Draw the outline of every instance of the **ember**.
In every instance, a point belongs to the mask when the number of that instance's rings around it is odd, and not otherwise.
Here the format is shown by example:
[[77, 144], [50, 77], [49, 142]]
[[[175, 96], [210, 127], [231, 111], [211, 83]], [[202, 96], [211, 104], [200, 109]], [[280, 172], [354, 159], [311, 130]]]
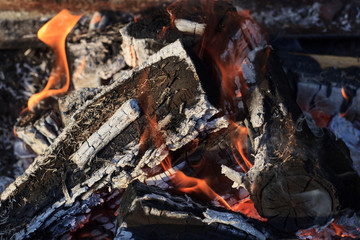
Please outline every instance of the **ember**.
[[[46, 50], [45, 46], [29, 45], [29, 50], [18, 52], [26, 57], [40, 56], [39, 60], [16, 67], [17, 75], [30, 68], [33, 81], [26, 80], [29, 100], [26, 109], [15, 123], [14, 132], [16, 136], [15, 153], [22, 168], [9, 178], [0, 178], [6, 185], [0, 185], [0, 238], [31, 239], [53, 238], [58, 239], [210, 239], [277, 239], [281, 238], [328, 239], [335, 237], [359, 238], [360, 162], [360, 140], [348, 136], [351, 131], [358, 137], [360, 85], [354, 81], [358, 75], [351, 75], [358, 66], [342, 74], [330, 72], [332, 55], [319, 56], [306, 48], [301, 35], [297, 38], [293, 31], [311, 31], [298, 25], [276, 24], [290, 13], [305, 25], [322, 28], [321, 39], [326, 42], [328, 31], [335, 31], [342, 11], [348, 11], [348, 7], [299, 3], [299, 9], [291, 9], [292, 5], [280, 9], [281, 14], [265, 11], [257, 2], [196, 0], [167, 2], [161, 5], [146, 1], [133, 12], [125, 13], [118, 11], [117, 3], [101, 3], [97, 12], [72, 15], [65, 8], [38, 30], [38, 39], [50, 47], [55, 57], [54, 67], [50, 70], [51, 55], [38, 55]], [[48, 82], [41, 92], [35, 94], [36, 78], [43, 78], [51, 70]], [[278, 44], [279, 26], [283, 26], [285, 45]], [[355, 63], [346, 57], [346, 65]], [[0, 62], [0, 80], [4, 78]], [[334, 57], [334, 68], [340, 59]], [[352, 28], [341, 26], [341, 31]], [[313, 14], [305, 14], [309, 8]], [[358, 25], [356, 18], [351, 24]]]

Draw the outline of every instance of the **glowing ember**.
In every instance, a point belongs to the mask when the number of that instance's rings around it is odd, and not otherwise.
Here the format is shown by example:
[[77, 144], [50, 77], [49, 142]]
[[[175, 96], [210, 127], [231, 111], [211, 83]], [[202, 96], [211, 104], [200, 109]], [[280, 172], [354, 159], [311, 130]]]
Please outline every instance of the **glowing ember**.
[[258, 213], [256, 209], [252, 200], [248, 198], [246, 198], [242, 200], [237, 204], [231, 208], [233, 211], [240, 212], [248, 216], [249, 217], [256, 219], [260, 221], [267, 221], [267, 219], [261, 217]]
[[[77, 22], [81, 17], [81, 15], [71, 15], [65, 8], [57, 15], [43, 26], [38, 32], [38, 38], [46, 44], [51, 48], [55, 55], [55, 65], [51, 73], [47, 84], [43, 90], [39, 93], [35, 94], [31, 96], [28, 102], [28, 110], [33, 111], [39, 102], [48, 97], [53, 96], [57, 96], [65, 93], [68, 91], [70, 84], [70, 75], [67, 61], [66, 56], [65, 44], [66, 38], [69, 33], [73, 28]], [[66, 81], [64, 85], [60, 88], [55, 88], [60, 86], [62, 81], [64, 77], [66, 77]]]
[[250, 51], [254, 49], [264, 42], [264, 40], [259, 27], [250, 17], [248, 11], [234, 12], [229, 13], [223, 23], [223, 29], [220, 31], [216, 30], [216, 16], [210, 11], [207, 18], [206, 28], [203, 37], [199, 54], [199, 58], [209, 58], [213, 63], [216, 70], [215, 77], [219, 82], [223, 99], [223, 103], [228, 102], [233, 106], [237, 104], [233, 104], [233, 98], [238, 98], [242, 96], [242, 93], [246, 93], [248, 89], [246, 82], [243, 76], [243, 71], [242, 66]]
[[[196, 194], [201, 196], [205, 196], [210, 199], [216, 201], [227, 209], [245, 214], [250, 217], [263, 221], [267, 220], [261, 217], [260, 217], [256, 210], [252, 201], [248, 199], [241, 201], [232, 207], [218, 194], [211, 188], [206, 180], [188, 176], [179, 170], [172, 174], [171, 171], [167, 171], [172, 168], [172, 162], [170, 157], [168, 154], [161, 163], [163, 170], [171, 174], [170, 178], [176, 189], [187, 194]], [[140, 80], [138, 91], [139, 101], [144, 113], [147, 117], [148, 123], [140, 139], [140, 149], [150, 134], [157, 149], [162, 148], [165, 144], [161, 131], [157, 124], [156, 118], [156, 114], [150, 115], [150, 109], [154, 109], [155, 102], [149, 93], [147, 85], [148, 69], [147, 69]], [[240, 132], [240, 141], [244, 141], [243, 138], [247, 136], [247, 131], [239, 126]], [[242, 154], [247, 167], [250, 168], [252, 165], [245, 157], [244, 153], [241, 146]], [[195, 140], [190, 144], [192, 149], [198, 147], [198, 140]], [[167, 151], [165, 146], [165, 151]]]
[[349, 99], [349, 98], [345, 91], [344, 87], [342, 87], [341, 90], [342, 95], [344, 99], [348, 101]]
[[339, 225], [334, 221], [328, 226], [320, 231], [319, 231], [315, 228], [299, 231], [298, 236], [302, 239], [336, 239], [333, 237], [349, 238], [357, 239], [358, 237], [351, 234], [347, 232]]
[[134, 69], [137, 65], [137, 59], [135, 51], [133, 47], [134, 46], [130, 46], [130, 51], [132, 63], [131, 63]]

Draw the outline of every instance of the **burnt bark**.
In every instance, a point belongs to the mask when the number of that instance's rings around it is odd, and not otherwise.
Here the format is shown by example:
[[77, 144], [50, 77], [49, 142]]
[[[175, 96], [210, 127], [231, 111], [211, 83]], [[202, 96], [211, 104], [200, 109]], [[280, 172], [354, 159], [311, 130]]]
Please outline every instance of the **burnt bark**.
[[253, 66], [257, 79], [247, 80], [250, 90], [244, 94], [244, 102], [246, 113], [246, 121], [254, 155], [254, 166], [247, 174], [245, 178], [245, 185], [260, 215], [268, 219], [271, 224], [278, 229], [286, 231], [292, 231], [317, 225], [324, 225], [334, 217], [340, 209], [347, 208], [359, 209], [356, 203], [360, 198], [360, 178], [353, 169], [351, 160], [346, 149], [341, 142], [335, 140], [334, 136], [327, 129], [322, 129], [322, 136], [316, 136], [308, 127], [288, 82], [276, 57], [269, 47], [254, 51], [250, 62]]
[[[47, 149], [44, 154], [39, 156], [23, 175], [17, 178], [1, 195], [0, 209], [1, 215], [0, 227], [2, 236], [18, 239], [32, 238], [42, 231], [47, 232], [51, 227], [63, 225], [63, 233], [76, 228], [78, 221], [68, 223], [71, 216], [85, 212], [91, 205], [95, 205], [102, 200], [96, 198], [96, 191], [106, 186], [117, 188], [126, 188], [131, 181], [138, 180], [145, 181], [148, 176], [146, 169], [157, 167], [170, 151], [175, 151], [189, 144], [203, 132], [210, 133], [229, 126], [226, 120], [216, 115], [219, 111], [207, 101], [194, 65], [180, 42], [175, 42], [160, 51], [149, 59], [149, 62], [134, 70], [116, 76], [113, 84], [103, 90], [88, 101], [72, 115], [70, 123]], [[140, 148], [140, 139], [146, 127], [149, 123], [146, 115], [155, 116], [164, 140], [163, 146], [157, 146], [151, 139]], [[139, 100], [138, 85], [146, 85], [148, 95]], [[83, 206], [79, 210], [76, 206]], [[58, 229], [57, 234], [62, 232]]]
[[119, 226], [127, 226], [125, 227], [119, 227], [117, 239], [121, 239], [126, 236], [131, 236], [136, 239], [148, 239], [153, 237], [157, 239], [230, 239], [236, 238], [247, 239], [267, 239], [267, 234], [262, 227], [260, 223], [256, 223], [252, 221], [246, 220], [238, 213], [228, 212], [220, 208], [209, 208], [194, 202], [186, 196], [176, 196], [156, 187], [147, 186], [138, 182], [133, 182], [127, 189], [124, 194], [120, 205], [118, 217]]

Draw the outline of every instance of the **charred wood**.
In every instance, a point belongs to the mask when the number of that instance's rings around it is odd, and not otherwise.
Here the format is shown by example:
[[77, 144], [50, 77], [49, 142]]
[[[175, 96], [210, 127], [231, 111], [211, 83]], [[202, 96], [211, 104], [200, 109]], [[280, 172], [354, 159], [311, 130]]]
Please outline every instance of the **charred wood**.
[[[213, 118], [218, 112], [207, 100], [194, 66], [180, 42], [175, 42], [150, 58], [148, 63], [132, 71], [124, 73], [113, 81], [115, 83], [105, 88], [91, 100], [87, 102], [73, 114], [71, 123], [67, 126], [51, 146], [40, 156], [35, 159], [34, 163], [1, 194], [1, 203], [0, 207], [3, 214], [1, 223], [2, 235], [16, 239], [30, 238], [67, 215], [66, 209], [78, 204], [87, 205], [88, 197], [101, 188], [109, 184], [119, 188], [126, 188], [131, 181], [138, 179], [142, 181], [147, 178], [147, 173], [141, 169], [147, 167], [152, 168], [160, 164], [167, 154], [164, 148], [156, 148], [152, 143], [147, 150], [139, 155], [139, 147], [140, 138], [146, 125], [147, 119], [140, 109], [137, 99], [137, 88], [143, 78], [149, 83], [149, 92], [155, 100], [155, 104], [150, 110], [152, 114], [156, 112], [158, 124], [163, 128], [162, 132], [168, 150], [175, 151], [194, 140], [203, 131], [216, 131], [227, 126], [227, 122], [223, 119]], [[101, 151], [105, 144], [111, 142], [113, 137], [119, 139], [117, 147]], [[26, 215], [20, 214], [26, 211]], [[141, 126], [139, 130], [136, 126]]]
[[232, 239], [236, 238], [247, 239], [268, 239], [269, 236], [265, 229], [260, 225], [256, 227], [255, 223], [250, 220], [246, 220], [239, 214], [224, 211], [224, 209], [209, 208], [194, 202], [186, 196], [175, 196], [158, 188], [144, 185], [139, 182], [133, 182], [127, 189], [124, 194], [119, 208], [118, 221], [119, 227], [116, 239], [121, 239], [126, 236], [130, 236], [136, 239], [148, 239], [151, 237], [158, 239], [187, 239], [191, 238], [202, 239]]
[[325, 225], [340, 209], [347, 208], [358, 209], [356, 202], [360, 197], [359, 193], [360, 179], [352, 166], [352, 162], [343, 144], [336, 141], [331, 133], [325, 129], [323, 135], [318, 137], [313, 134], [303, 119], [303, 115], [295, 100], [288, 82], [278, 62], [270, 48], [265, 47], [261, 50], [256, 50], [251, 54], [250, 61], [253, 65], [256, 73], [256, 78], [248, 82], [250, 89], [244, 98], [248, 131], [254, 153], [254, 166], [247, 174], [245, 178], [245, 184], [257, 209], [262, 216], [268, 218], [270, 223], [280, 230], [293, 231], [315, 225]]

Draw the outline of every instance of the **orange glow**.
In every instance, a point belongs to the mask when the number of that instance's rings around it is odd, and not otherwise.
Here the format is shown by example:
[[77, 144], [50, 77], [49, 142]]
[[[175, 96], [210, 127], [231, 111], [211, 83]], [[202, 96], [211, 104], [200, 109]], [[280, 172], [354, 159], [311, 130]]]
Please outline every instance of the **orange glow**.
[[244, 198], [246, 199], [241, 200], [238, 204], [232, 207], [232, 210], [235, 211], [240, 212], [248, 216], [248, 217], [256, 219], [260, 221], [267, 221], [267, 219], [260, 216], [257, 211], [252, 200], [248, 198]]
[[[58, 14], [44, 25], [38, 32], [38, 38], [46, 44], [51, 48], [55, 55], [55, 65], [51, 73], [47, 84], [43, 90], [39, 93], [35, 94], [31, 96], [28, 102], [28, 109], [33, 111], [39, 102], [48, 97], [52, 96], [56, 96], [64, 94], [68, 91], [70, 84], [70, 75], [67, 61], [66, 56], [65, 44], [66, 38], [69, 33], [73, 28], [77, 22], [81, 17], [81, 15], [72, 15], [65, 9]], [[66, 81], [64, 85], [60, 88], [55, 88], [60, 86], [62, 81], [64, 77], [66, 77]]]
[[85, 67], [86, 61], [85, 57], [83, 57], [81, 64], [76, 73], [78, 75], [80, 75], [83, 71]]
[[163, 26], [162, 31], [158, 34], [157, 39], [162, 39], [165, 35], [166, 31], [168, 30], [169, 26]]
[[211, 199], [216, 200], [219, 202], [228, 209], [231, 210], [230, 206], [225, 200], [209, 187], [205, 180], [187, 176], [181, 171], [177, 171], [173, 176], [171, 179], [174, 184], [178, 190], [188, 194], [195, 193], [199, 193], [204, 194]]
[[231, 140], [232, 144], [234, 145], [236, 149], [240, 154], [244, 163], [245, 163], [246, 167], [246, 169], [236, 155], [233, 151], [233, 155], [235, 159], [238, 164], [242, 169], [246, 173], [253, 165], [248, 159], [244, 150], [248, 150], [247, 142], [247, 138], [248, 132], [246, 127], [239, 126], [239, 125], [233, 122], [229, 123], [236, 128], [236, 131], [232, 133]]
[[17, 134], [15, 128], [13, 128], [13, 132], [16, 138], [17, 137], [19, 136]]
[[93, 19], [93, 24], [96, 24], [100, 22], [101, 20], [102, 19], [100, 14], [97, 14], [94, 20]]
[[[216, 69], [216, 73], [213, 73], [213, 77], [217, 80], [220, 86], [223, 100], [225, 100], [231, 103], [231, 105], [236, 106], [233, 98], [239, 98], [248, 91], [248, 87], [244, 77], [242, 66], [250, 51], [261, 45], [265, 39], [261, 33], [260, 28], [249, 16], [249, 11], [231, 12], [228, 15], [222, 22], [223, 26], [221, 31], [217, 30], [217, 20], [213, 12], [209, 10], [207, 18], [206, 27], [198, 54], [200, 58], [209, 60], [214, 64], [213, 68]], [[210, 0], [209, 6], [212, 2]]]
[[334, 221], [334, 222], [331, 223], [331, 225], [334, 229], [337, 236], [343, 237], [358, 238], [350, 234], [345, 232], [343, 228]]
[[337, 224], [335, 219], [330, 225], [329, 225], [325, 228], [320, 231], [320, 232], [315, 228], [300, 231], [299, 236], [303, 238], [310, 237], [313, 239], [334, 239], [334, 235], [335, 236], [343, 238], [350, 238], [357, 239], [360, 237], [351, 234], [345, 231], [341, 226]]
[[130, 51], [132, 63], [131, 63], [134, 69], [138, 64], [137, 63], [137, 59], [135, 51], [133, 47], [134, 46], [130, 46]]
[[345, 91], [344, 87], [342, 87], [341, 90], [342, 95], [344, 99], [348, 101], [349, 99], [349, 98]]

